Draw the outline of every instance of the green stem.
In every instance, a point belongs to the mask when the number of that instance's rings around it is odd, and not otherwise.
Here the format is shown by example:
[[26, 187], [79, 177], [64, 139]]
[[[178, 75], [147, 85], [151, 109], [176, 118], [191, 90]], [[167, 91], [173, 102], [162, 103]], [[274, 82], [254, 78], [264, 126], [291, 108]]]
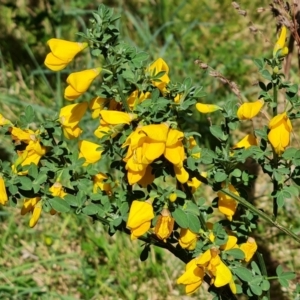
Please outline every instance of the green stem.
[[[274, 83], [273, 81], [273, 107], [272, 111], [273, 113], [273, 117], [277, 116], [278, 112], [277, 108], [278, 104], [278, 87], [276, 82]], [[273, 201], [273, 214], [274, 222], [276, 219], [278, 214], [278, 210], [277, 197], [274, 196]], [[276, 153], [273, 148], [273, 156], [274, 168], [278, 169], [278, 157], [277, 153]], [[273, 179], [273, 190], [275, 193], [278, 189], [278, 182], [274, 177]]]
[[288, 235], [296, 241], [300, 243], [300, 236], [297, 235], [282, 225], [278, 223], [267, 215], [267, 214], [262, 211], [258, 209], [250, 203], [243, 198], [239, 196], [238, 196], [226, 189], [221, 189], [220, 191], [234, 199], [247, 208], [251, 211], [253, 212], [272, 225]]
[[[266, 278], [268, 277], [266, 276], [268, 276], [266, 267], [265, 262], [263, 258], [263, 255], [261, 253], [257, 252], [256, 252], [256, 257], [257, 257], [260, 268], [261, 271], [263, 276]], [[271, 299], [270, 292], [270, 288], [266, 293], [265, 291], [267, 299], [269, 300]]]

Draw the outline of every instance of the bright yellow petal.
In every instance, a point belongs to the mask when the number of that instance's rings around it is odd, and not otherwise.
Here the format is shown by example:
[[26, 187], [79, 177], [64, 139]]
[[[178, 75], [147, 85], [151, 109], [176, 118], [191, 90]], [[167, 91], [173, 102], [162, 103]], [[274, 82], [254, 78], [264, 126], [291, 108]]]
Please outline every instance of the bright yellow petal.
[[258, 100], [256, 101], [251, 103], [249, 102], [242, 104], [239, 108], [237, 112], [237, 115], [240, 120], [247, 120], [251, 119], [257, 115], [260, 111], [264, 104], [264, 101], [262, 100]]
[[222, 108], [220, 106], [216, 105], [200, 103], [198, 103], [196, 104], [196, 108], [200, 113], [204, 113], [205, 114], [214, 112], [218, 110], [222, 110]]
[[201, 255], [196, 259], [196, 264], [199, 266], [203, 266], [205, 267], [206, 265], [211, 259], [212, 258], [210, 249], [207, 250]]
[[88, 44], [87, 43], [75, 42], [68, 41], [60, 39], [52, 38], [46, 43], [48, 44], [53, 55], [61, 60], [66, 62], [70, 62], [77, 54], [88, 46]]
[[216, 267], [216, 275], [215, 279], [214, 284], [216, 287], [221, 287], [231, 282], [232, 278], [232, 274], [229, 268], [221, 261], [220, 260], [220, 264], [217, 266]]
[[63, 69], [67, 66], [69, 62], [62, 60], [53, 55], [53, 53], [48, 53], [44, 62], [45, 66], [51, 70], [54, 71], [59, 71]]
[[253, 134], [248, 134], [241, 140], [232, 147], [233, 149], [240, 148], [244, 148], [246, 149], [252, 146], [258, 146], [257, 139]]
[[137, 228], [146, 222], [147, 222], [151, 221], [154, 217], [153, 207], [150, 203], [143, 201], [134, 200], [131, 205], [127, 222], [126, 226], [130, 229], [135, 229]]
[[60, 122], [63, 126], [74, 127], [78, 124], [84, 115], [88, 106], [88, 102], [81, 102], [83, 103], [78, 103], [65, 106], [60, 110], [59, 118]]
[[140, 130], [145, 133], [148, 137], [154, 141], [162, 142], [166, 142], [169, 129], [169, 126], [165, 123], [161, 123], [163, 124], [154, 124], [143, 126]]
[[280, 52], [282, 53], [279, 53], [279, 56], [283, 56], [287, 54], [288, 54], [288, 49], [285, 45], [287, 33], [287, 28], [283, 25], [280, 33], [279, 38], [276, 43], [273, 50], [273, 57], [275, 57], [277, 53], [278, 50], [283, 50], [283, 49], [285, 50]]
[[101, 151], [101, 146], [97, 144], [84, 140], [82, 140], [78, 142], [80, 154], [79, 152], [79, 158], [84, 157], [86, 160], [83, 166], [85, 166], [89, 164], [94, 163], [100, 160], [101, 159], [101, 155], [103, 151], [102, 149]]
[[64, 98], [67, 100], [72, 101], [76, 99], [80, 96], [82, 95], [82, 93], [77, 91], [70, 85], [68, 85], [65, 90], [64, 93]]
[[84, 93], [89, 87], [95, 78], [100, 74], [102, 69], [99, 66], [98, 68], [90, 69], [78, 72], [72, 73], [68, 76], [67, 81], [68, 84], [78, 93]]
[[7, 203], [8, 199], [8, 198], [7, 194], [4, 180], [2, 176], [0, 174], [0, 204], [5, 205]]
[[255, 239], [251, 237], [249, 237], [246, 243], [241, 244], [239, 247], [244, 253], [245, 255], [245, 261], [248, 262], [250, 261], [257, 250], [258, 247], [257, 246]]
[[132, 114], [127, 113], [118, 111], [108, 110], [101, 110], [99, 113], [101, 117], [106, 123], [111, 125], [126, 124], [130, 124], [133, 119], [134, 119], [134, 115]]
[[40, 217], [42, 211], [42, 207], [40, 202], [38, 203], [34, 206], [34, 207], [32, 216], [29, 223], [29, 226], [32, 228], [36, 225]]
[[182, 183], [186, 183], [187, 182], [189, 178], [189, 174], [185, 169], [184, 167], [178, 167], [174, 165], [174, 170], [177, 180]]

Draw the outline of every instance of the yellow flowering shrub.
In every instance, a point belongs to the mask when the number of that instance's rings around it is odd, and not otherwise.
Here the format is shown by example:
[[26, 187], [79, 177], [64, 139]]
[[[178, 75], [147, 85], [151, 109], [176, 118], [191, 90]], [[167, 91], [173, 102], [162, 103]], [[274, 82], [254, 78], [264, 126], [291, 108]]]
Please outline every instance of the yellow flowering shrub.
[[[150, 61], [147, 53], [138, 50], [123, 41], [111, 9], [101, 4], [86, 34], [81, 32], [79, 43], [52, 38], [48, 42], [50, 51], [45, 60], [45, 66], [53, 71], [60, 71], [73, 61], [80, 52], [88, 48], [93, 58], [94, 66], [72, 72], [66, 78], [64, 97], [67, 101], [53, 116], [45, 116], [43, 123], [38, 120], [32, 107], [28, 105], [19, 121], [13, 122], [0, 115], [0, 131], [10, 136], [15, 154], [10, 162], [0, 162], [0, 204], [19, 206], [30, 227], [38, 226], [46, 212], [59, 217], [55, 212], [87, 215], [104, 224], [111, 234], [120, 231], [127, 233], [132, 240], [141, 239], [145, 250], [153, 246], [165, 248], [186, 264], [185, 271], [177, 278], [177, 283], [183, 285], [187, 294], [195, 293], [204, 281], [209, 285], [209, 291], [220, 299], [236, 299], [236, 294], [252, 297], [267, 297], [270, 281], [254, 235], [260, 217], [300, 243], [300, 239], [294, 232], [275, 221], [279, 209], [284, 206], [285, 199], [298, 195], [300, 167], [299, 150], [291, 146], [293, 120], [300, 118], [299, 109], [298, 86], [286, 82], [280, 72], [284, 58], [288, 51], [285, 43], [287, 28], [283, 26], [270, 59], [255, 60], [266, 83], [260, 82], [262, 90], [254, 102], [243, 101], [242, 97], [228, 101], [222, 105], [204, 103], [202, 87], [188, 78], [178, 83], [172, 80], [172, 62], [166, 57]], [[252, 204], [246, 192], [248, 187], [254, 185], [255, 175], [243, 167], [247, 159], [255, 161], [269, 177], [273, 185], [273, 191], [267, 195], [273, 200], [273, 216], [269, 215]], [[196, 115], [205, 114], [207, 131], [217, 143], [212, 150], [200, 135], [187, 125], [194, 123], [192, 111]], [[244, 123], [251, 123], [251, 128], [240, 141], [235, 139], [235, 131]], [[287, 104], [284, 108], [279, 107], [277, 97], [279, 91], [285, 95]], [[206, 115], [215, 113], [221, 117], [218, 123]], [[252, 121], [268, 114], [272, 116], [259, 122]], [[288, 273], [290, 279], [294, 274]]]

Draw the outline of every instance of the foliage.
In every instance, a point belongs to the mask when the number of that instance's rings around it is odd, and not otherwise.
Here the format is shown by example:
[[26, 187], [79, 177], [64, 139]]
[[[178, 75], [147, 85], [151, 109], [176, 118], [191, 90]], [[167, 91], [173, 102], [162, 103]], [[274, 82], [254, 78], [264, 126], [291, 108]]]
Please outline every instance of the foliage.
[[[256, 102], [237, 105], [242, 99], [228, 101], [223, 107], [199, 103], [195, 106], [202, 114], [217, 111], [223, 116], [220, 122], [209, 127], [210, 134], [219, 142], [213, 149], [198, 146], [199, 134], [184, 128], [198, 99], [204, 96], [203, 87], [194, 85], [189, 77], [180, 82], [175, 82], [169, 79], [169, 65], [160, 58], [149, 64], [148, 53], [138, 50], [122, 40], [117, 24], [118, 17], [111, 10], [100, 4], [98, 11], [93, 13], [90, 28], [79, 36], [88, 43], [95, 68], [69, 74], [67, 80], [68, 85], [64, 95], [68, 101], [80, 100], [60, 109], [59, 114], [39, 123], [32, 107], [28, 106], [16, 124], [1, 116], [3, 131], [10, 135], [15, 145], [16, 154], [12, 164], [3, 161], [1, 168], [0, 203], [14, 206], [23, 201], [22, 214], [31, 214], [29, 225], [34, 227], [42, 214], [71, 213], [88, 216], [104, 224], [111, 236], [120, 231], [130, 234], [132, 239], [142, 239], [145, 243], [140, 259], [146, 261], [150, 248], [154, 245], [168, 250], [187, 264], [185, 273], [176, 281], [185, 285], [187, 294], [194, 292], [205, 280], [210, 286], [209, 292], [217, 298], [232, 299], [234, 294], [245, 294], [251, 299], [268, 299], [271, 280], [252, 236], [259, 216], [299, 242], [298, 236], [250, 203], [246, 190], [255, 181], [255, 175], [241, 168], [247, 159], [252, 159], [261, 165], [273, 184], [273, 218], [277, 217], [278, 209], [283, 207], [286, 200], [298, 194], [298, 169], [297, 148], [288, 148], [292, 129], [291, 120], [297, 119], [298, 87], [286, 81], [281, 71], [283, 58], [287, 53], [285, 45], [285, 27], [282, 28], [280, 37], [275, 45], [272, 58], [259, 59], [255, 61], [265, 82], [260, 82], [261, 92]], [[82, 51], [86, 48], [87, 44], [52, 39], [48, 41], [51, 52], [44, 61], [47, 67], [55, 71], [65, 67]], [[261, 110], [264, 103], [267, 111], [272, 111], [272, 119], [268, 124], [258, 128], [233, 145], [231, 137], [243, 120], [253, 119]], [[211, 188], [216, 197], [212, 204], [206, 203], [194, 193], [204, 184]], [[276, 277], [285, 288], [296, 275], [291, 272], [285, 273], [279, 266]], [[278, 93], [282, 89], [289, 104], [283, 111], [278, 112]], [[88, 89], [92, 90], [95, 97], [88, 101], [80, 101]], [[253, 261], [248, 265], [257, 251], [259, 266]], [[214, 208], [224, 215], [225, 219], [221, 218]], [[97, 85], [90, 89], [93, 80]], [[80, 121], [85, 117], [85, 125]]]

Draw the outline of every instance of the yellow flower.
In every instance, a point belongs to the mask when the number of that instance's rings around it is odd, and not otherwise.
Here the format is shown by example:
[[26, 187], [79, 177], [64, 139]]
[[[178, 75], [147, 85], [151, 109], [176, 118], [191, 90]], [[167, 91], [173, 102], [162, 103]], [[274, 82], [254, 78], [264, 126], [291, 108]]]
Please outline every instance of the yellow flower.
[[98, 67], [99, 68], [90, 69], [78, 72], [72, 73], [68, 76], [67, 81], [68, 85], [66, 89], [65, 88], [64, 98], [71, 101], [76, 99], [80, 96], [87, 91], [93, 81], [101, 72], [102, 68]]
[[87, 47], [89, 47], [87, 43], [72, 42], [64, 40], [52, 38], [46, 43], [49, 45], [51, 52], [47, 55], [44, 63], [49, 69], [53, 71], [57, 71], [61, 70], [65, 68], [69, 62], [71, 62], [78, 53]]
[[273, 57], [276, 57], [276, 55], [280, 57], [282, 57], [288, 54], [288, 47], [285, 46], [286, 39], [287, 33], [287, 28], [283, 25], [280, 33], [279, 38], [276, 43], [273, 50]]
[[178, 240], [180, 246], [184, 249], [190, 250], [190, 251], [195, 249], [198, 238], [197, 234], [191, 231], [190, 229], [186, 228], [181, 228], [180, 232], [180, 236]]
[[39, 197], [33, 197], [35, 198], [28, 199], [24, 199], [23, 207], [22, 207], [21, 211], [21, 215], [24, 215], [30, 212], [32, 212], [32, 215], [29, 222], [29, 225], [31, 228], [35, 226], [37, 223], [40, 217], [42, 210], [42, 206], [40, 202], [41, 198]]
[[181, 94], [177, 94], [174, 99], [174, 101], [177, 105], [178, 104], [182, 101], [181, 100], [182, 95]]
[[102, 138], [103, 136], [108, 135], [112, 137], [113, 138], [114, 137], [123, 130], [124, 124], [130, 124], [130, 122], [136, 118], [136, 114], [127, 113], [119, 111], [111, 110], [99, 110], [99, 115], [101, 118], [99, 127], [94, 131], [94, 133], [98, 138]]
[[17, 127], [11, 127], [9, 131], [10, 131], [11, 135], [11, 138], [15, 141], [19, 142], [19, 141], [29, 144], [30, 141], [36, 140], [36, 134], [39, 132], [34, 132], [33, 130], [29, 129], [27, 129], [23, 130]]
[[135, 109], [137, 105], [141, 103], [147, 99], [151, 98], [151, 93], [149, 92], [139, 92], [138, 90], [134, 90], [130, 95], [127, 100], [127, 102], [131, 110]]
[[59, 116], [59, 120], [61, 124], [63, 129], [64, 135], [67, 139], [73, 139], [78, 137], [82, 132], [78, 125], [84, 114], [88, 106], [88, 102], [83, 102], [81, 103], [73, 104], [65, 106], [66, 107], [61, 108]]
[[92, 118], [94, 119], [98, 117], [99, 117], [99, 115], [100, 111], [104, 108], [106, 104], [109, 100], [106, 98], [99, 97], [97, 96], [90, 101], [89, 106], [90, 110], [92, 110]]
[[174, 165], [174, 170], [177, 180], [181, 183], [185, 183], [187, 182], [189, 178], [189, 174], [185, 169], [184, 167], [178, 167]]
[[[219, 197], [218, 203], [218, 207], [220, 212], [224, 214], [227, 218], [227, 219], [231, 221], [232, 219], [232, 217], [235, 213], [236, 209], [238, 205], [237, 201], [222, 192], [218, 192], [218, 199]], [[239, 196], [239, 194], [237, 190], [235, 189], [233, 185], [229, 184], [228, 189], [229, 187], [229, 191], [238, 196]], [[222, 184], [222, 187], [224, 187], [224, 184]]]
[[166, 73], [159, 77], [158, 81], [152, 81], [152, 84], [158, 88], [162, 93], [166, 92], [166, 86], [170, 81], [168, 74], [169, 72], [169, 68], [165, 61], [161, 58], [159, 58], [149, 66], [148, 70], [151, 74], [153, 76], [157, 75], [160, 72], [164, 71]]
[[173, 230], [174, 224], [174, 220], [171, 215], [169, 210], [166, 208], [165, 207], [162, 211], [160, 216], [159, 216], [154, 230], [157, 237], [165, 242], [166, 242], [166, 240], [171, 234]]
[[0, 174], [0, 204], [4, 205], [8, 202], [8, 198], [7, 194], [4, 180], [2, 176]]
[[247, 102], [245, 103], [240, 106], [237, 112], [237, 117], [241, 120], [247, 120], [251, 119], [257, 115], [260, 111], [264, 104], [264, 101], [262, 100], [258, 100], [254, 102], [251, 102], [253, 103]]
[[249, 237], [246, 243], [239, 245], [239, 248], [244, 252], [245, 256], [245, 261], [248, 262], [251, 260], [257, 249], [257, 245], [255, 239], [251, 237]]
[[133, 240], [144, 234], [149, 230], [151, 225], [151, 221], [154, 217], [154, 214], [152, 204], [148, 202], [142, 201], [134, 200], [131, 205], [128, 218], [126, 227], [130, 229], [131, 233], [131, 240]]
[[80, 154], [79, 152], [79, 158], [83, 157], [86, 160], [83, 166], [87, 166], [88, 164], [95, 163], [101, 159], [101, 155], [103, 151], [100, 147], [102, 147], [100, 145], [90, 142], [86, 140], [82, 140], [78, 142]]
[[275, 151], [278, 155], [280, 155], [284, 152], [286, 147], [289, 145], [290, 141], [290, 135], [292, 131], [292, 126], [291, 122], [286, 113], [286, 112], [283, 113], [278, 115], [272, 118], [269, 124], [269, 128], [270, 130], [268, 134], [268, 138]]
[[198, 267], [196, 262], [196, 258], [190, 261], [186, 266], [185, 273], [178, 278], [177, 280], [177, 284], [181, 284], [185, 285], [185, 291], [187, 295], [191, 294], [197, 290], [201, 285], [203, 281], [204, 275], [205, 275], [204, 270], [202, 267]]
[[[194, 192], [198, 189], [197, 188], [203, 183], [196, 178], [197, 177], [192, 177], [191, 180], [188, 181], [187, 184], [190, 188], [191, 186], [191, 192], [194, 193], [196, 193]], [[201, 175], [203, 176], [204, 173], [202, 171]], [[206, 177], [206, 172], [205, 175]]]
[[[234, 235], [233, 235], [231, 231], [227, 231], [226, 229], [228, 236], [228, 238], [226, 243], [220, 246], [220, 249], [223, 250], [229, 250], [233, 248], [237, 248], [237, 237]], [[207, 222], [206, 225], [209, 230], [210, 230], [209, 234], [209, 238], [212, 243], [215, 241], [215, 237], [212, 231], [213, 229], [213, 223]]]
[[174, 170], [177, 180], [182, 183], [186, 183], [188, 180], [189, 176], [188, 172], [184, 169], [183, 165], [183, 161], [187, 158], [186, 157], [184, 149], [182, 142], [184, 136], [183, 132], [179, 131], [175, 129], [170, 129], [168, 133], [167, 139], [166, 141], [164, 155], [167, 160], [171, 162], [174, 166]]
[[206, 251], [196, 259], [196, 263], [198, 267], [200, 267], [204, 268], [207, 273], [212, 277], [213, 282], [216, 287], [221, 287], [231, 282], [232, 278], [232, 274], [230, 270], [223, 262], [218, 254], [219, 254], [219, 250], [216, 248], [211, 248]]
[[[16, 169], [19, 165], [24, 166], [29, 165], [32, 163], [36, 165], [38, 165], [39, 161], [40, 161], [41, 157], [45, 155], [47, 151], [46, 147], [42, 146], [38, 140], [31, 140], [24, 150], [22, 151], [17, 151], [19, 157], [12, 166], [13, 171], [17, 173]], [[28, 171], [23, 171], [18, 173], [20, 175], [24, 175], [28, 173]]]
[[145, 188], [149, 185], [152, 184], [155, 178], [155, 176], [152, 172], [152, 168], [149, 164], [146, 168], [145, 172], [143, 176], [137, 183], [143, 187]]
[[[54, 197], [59, 197], [63, 199], [67, 194], [64, 190], [63, 186], [62, 185], [59, 181], [56, 181], [49, 189], [49, 190]], [[50, 214], [52, 215], [56, 214], [56, 212], [53, 208], [50, 210]]]
[[177, 199], [177, 194], [175, 193], [171, 193], [169, 196], [169, 201], [171, 202], [175, 202]]
[[64, 198], [67, 194], [64, 190], [62, 184], [58, 181], [56, 181], [49, 189], [49, 190], [53, 196], [60, 197], [60, 198]]
[[240, 148], [244, 148], [246, 149], [252, 146], [258, 146], [257, 139], [253, 134], [248, 134], [241, 140], [232, 147], [234, 149]]
[[198, 103], [196, 104], [196, 108], [200, 113], [204, 113], [205, 114], [214, 112], [218, 110], [222, 110], [222, 108], [220, 106], [216, 105], [200, 103]]
[[133, 132], [129, 135], [122, 147], [129, 146], [126, 156], [123, 160], [126, 162], [126, 170], [128, 170], [127, 176], [128, 180], [131, 185], [141, 180], [146, 172], [147, 166], [164, 153], [165, 149], [165, 145], [169, 128], [168, 125], [163, 123], [164, 124], [153, 124], [139, 127]]
[[193, 136], [189, 136], [188, 138], [189, 148], [188, 148], [191, 152], [191, 156], [196, 159], [198, 159], [202, 156], [201, 155], [200, 151], [195, 153], [193, 153], [193, 149], [197, 146], [198, 146], [194, 137]]
[[104, 175], [106, 174], [100, 172], [100, 173], [97, 174], [93, 176], [93, 193], [97, 193], [99, 187], [101, 191], [105, 191], [107, 193], [105, 194], [111, 195], [112, 191], [111, 186], [109, 183], [104, 182], [104, 180], [108, 179], [107, 175]]
[[98, 113], [106, 124], [114, 125], [123, 124], [127, 124], [129, 125], [133, 119], [134, 120], [137, 117], [135, 116], [137, 115], [133, 114], [119, 111], [109, 110], [102, 110]]
[[166, 147], [164, 153], [165, 158], [169, 161], [174, 165], [180, 167], [182, 167], [184, 159], [186, 158], [184, 148], [182, 142], [184, 136], [183, 132], [179, 131], [175, 129], [170, 129], [168, 133], [168, 136], [166, 142]]

